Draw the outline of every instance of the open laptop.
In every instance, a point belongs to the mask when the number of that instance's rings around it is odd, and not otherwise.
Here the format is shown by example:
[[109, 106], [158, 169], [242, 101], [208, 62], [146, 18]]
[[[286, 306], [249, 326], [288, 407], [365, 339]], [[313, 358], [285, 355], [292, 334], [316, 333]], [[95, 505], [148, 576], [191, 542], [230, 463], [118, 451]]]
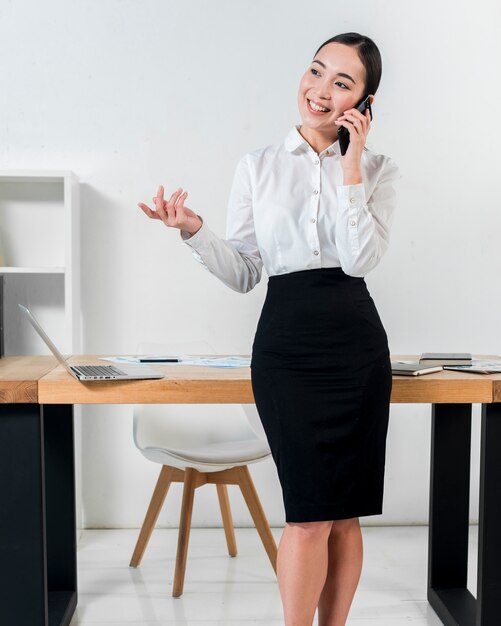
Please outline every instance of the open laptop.
[[71, 375], [81, 381], [88, 381], [148, 379], [157, 379], [162, 378], [165, 376], [154, 369], [139, 365], [121, 365], [117, 367], [113, 365], [70, 365], [51, 340], [27, 307], [18, 304], [21, 311], [57, 359], [66, 369]]

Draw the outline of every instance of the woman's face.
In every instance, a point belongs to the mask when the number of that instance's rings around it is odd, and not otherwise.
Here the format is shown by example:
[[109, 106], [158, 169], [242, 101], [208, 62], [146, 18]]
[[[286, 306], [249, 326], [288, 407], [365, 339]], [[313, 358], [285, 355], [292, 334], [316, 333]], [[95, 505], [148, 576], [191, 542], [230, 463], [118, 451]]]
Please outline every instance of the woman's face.
[[[318, 132], [330, 133], [337, 138], [337, 128], [334, 122], [345, 111], [355, 106], [365, 94], [365, 86], [366, 72], [355, 47], [339, 43], [331, 43], [324, 46], [315, 57], [300, 81], [298, 96], [298, 107], [304, 125]], [[322, 111], [313, 110], [314, 105], [321, 107]]]

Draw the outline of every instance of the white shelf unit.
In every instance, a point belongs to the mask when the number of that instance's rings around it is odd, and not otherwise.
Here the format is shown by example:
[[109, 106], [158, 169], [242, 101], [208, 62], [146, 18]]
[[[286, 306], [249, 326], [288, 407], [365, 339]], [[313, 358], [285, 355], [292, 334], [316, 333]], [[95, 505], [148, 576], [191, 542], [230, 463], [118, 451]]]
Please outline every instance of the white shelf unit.
[[18, 301], [28, 306], [64, 354], [79, 353], [81, 348], [80, 299], [80, 264], [79, 191], [78, 180], [73, 172], [64, 170], [0, 170], [0, 274], [3, 280], [3, 308], [4, 354], [49, 354], [48, 350], [21, 316], [17, 306]]

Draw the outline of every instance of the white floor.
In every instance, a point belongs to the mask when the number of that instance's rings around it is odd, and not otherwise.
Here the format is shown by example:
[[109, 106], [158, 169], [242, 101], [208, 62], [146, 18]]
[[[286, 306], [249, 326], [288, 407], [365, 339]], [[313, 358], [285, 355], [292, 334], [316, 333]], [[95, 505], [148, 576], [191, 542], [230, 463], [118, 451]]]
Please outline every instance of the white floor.
[[[78, 551], [79, 605], [71, 626], [268, 626], [283, 626], [281, 601], [275, 576], [255, 529], [236, 529], [238, 555], [235, 559], [227, 556], [223, 529], [193, 529], [191, 533], [184, 593], [180, 599], [171, 597], [177, 530], [155, 530], [140, 568], [133, 570], [127, 566], [137, 537], [137, 530], [88, 530], [83, 532]], [[427, 527], [363, 527], [364, 545], [364, 568], [348, 621], [348, 626], [440, 626], [441, 622], [426, 601], [427, 553]], [[477, 527], [470, 527], [469, 588], [475, 595]], [[273, 532], [278, 543], [283, 529], [277, 527]]]

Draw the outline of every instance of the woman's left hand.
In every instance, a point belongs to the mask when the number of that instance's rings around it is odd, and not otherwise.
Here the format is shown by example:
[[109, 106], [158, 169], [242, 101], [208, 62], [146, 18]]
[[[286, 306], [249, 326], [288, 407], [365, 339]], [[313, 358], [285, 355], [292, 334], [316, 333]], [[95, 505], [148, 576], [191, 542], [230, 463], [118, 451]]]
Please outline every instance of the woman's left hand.
[[361, 176], [361, 158], [371, 124], [370, 117], [370, 113], [368, 109], [363, 113], [354, 108], [344, 111], [344, 114], [335, 120], [336, 128], [343, 126], [350, 132], [350, 142], [345, 155], [341, 156], [341, 163], [345, 176]]

